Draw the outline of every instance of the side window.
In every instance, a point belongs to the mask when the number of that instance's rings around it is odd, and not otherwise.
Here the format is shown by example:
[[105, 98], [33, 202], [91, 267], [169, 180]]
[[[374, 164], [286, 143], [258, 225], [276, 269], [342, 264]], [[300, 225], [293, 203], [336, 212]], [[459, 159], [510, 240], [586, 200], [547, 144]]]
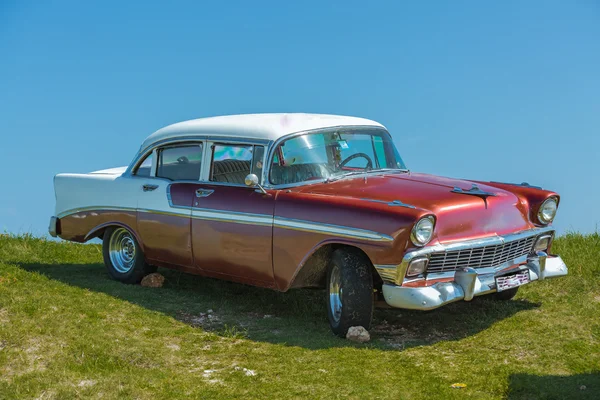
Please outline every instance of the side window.
[[[213, 159], [211, 165], [210, 181], [217, 182], [222, 182], [238, 184], [244, 184], [245, 178], [256, 165], [253, 161], [254, 146], [250, 145], [241, 145], [215, 144], [213, 147]], [[262, 158], [259, 166], [262, 168]]]
[[150, 153], [139, 166], [135, 172], [134, 174], [135, 176], [144, 177], [150, 177], [152, 166], [153, 157], [153, 153]]
[[159, 150], [158, 163], [156, 176], [162, 178], [173, 180], [199, 180], [200, 176], [201, 163], [202, 159], [202, 144], [190, 145], [172, 147], [167, 147]]

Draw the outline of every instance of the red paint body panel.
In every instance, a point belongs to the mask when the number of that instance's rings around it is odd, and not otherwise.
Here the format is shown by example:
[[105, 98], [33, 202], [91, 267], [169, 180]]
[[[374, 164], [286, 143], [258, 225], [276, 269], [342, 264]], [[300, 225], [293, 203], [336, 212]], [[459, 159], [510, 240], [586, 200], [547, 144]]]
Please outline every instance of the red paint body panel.
[[[170, 185], [169, 181], [155, 180], [158, 187], [155, 191], [147, 192], [140, 191], [138, 199], [137, 228], [138, 233], [144, 245], [146, 258], [149, 263], [154, 264], [167, 262], [178, 266], [189, 267], [193, 266], [190, 225], [190, 207], [192, 202], [193, 190], [193, 185]], [[143, 211], [159, 201], [167, 205], [167, 191], [170, 186], [170, 197], [176, 200], [175, 204], [184, 208], [172, 210], [185, 215], [164, 214]]]
[[195, 266], [208, 274], [217, 274], [220, 278], [237, 277], [236, 281], [247, 281], [259, 286], [274, 287], [272, 252], [272, 218], [275, 199], [274, 195], [265, 195], [256, 192], [253, 188], [234, 186], [201, 184], [195, 185], [196, 189], [214, 190], [208, 197], [194, 197], [192, 212], [192, 217], [205, 209], [237, 213], [257, 214], [266, 218], [266, 225], [194, 218], [191, 224], [194, 258]]
[[180, 266], [191, 267], [193, 264], [190, 229], [190, 218], [183, 216], [177, 216], [143, 212], [138, 212], [137, 216], [138, 220], [138, 232], [144, 245], [144, 251], [147, 261], [152, 264], [163, 262]]
[[90, 211], [83, 211], [69, 215], [60, 219], [61, 232], [58, 236], [65, 240], [82, 243], [94, 237], [90, 235], [106, 226], [113, 225], [120, 225], [132, 231], [136, 235], [136, 239], [140, 242], [136, 227], [137, 222], [136, 217], [136, 213], [133, 211], [93, 210], [92, 210]]
[[[415, 222], [423, 216], [434, 215], [436, 222], [433, 239], [427, 246], [495, 235], [503, 235], [533, 228], [537, 225], [537, 210], [543, 201], [556, 193], [534, 188], [495, 183], [476, 182], [480, 189], [494, 194], [485, 200], [475, 196], [451, 192], [455, 186], [468, 191], [474, 182], [414, 173], [394, 173], [306, 185], [283, 190], [270, 190], [267, 196], [251, 188], [201, 183], [160, 183], [160, 190], [145, 197], [170, 195], [172, 212], [145, 212], [141, 204], [138, 213], [129, 211], [84, 211], [60, 219], [61, 239], [83, 242], [91, 232], [111, 224], [122, 225], [134, 231], [149, 263], [203, 275], [282, 290], [288, 290], [304, 264], [322, 246], [333, 243], [354, 246], [365, 252], [373, 264], [395, 265], [400, 263], [406, 251], [414, 249], [409, 235]], [[290, 221], [301, 221], [305, 224], [374, 233], [384, 239], [363, 238], [293, 226]], [[207, 210], [224, 212], [225, 217], [207, 217], [201, 213]], [[214, 190], [208, 197], [196, 197], [196, 189]], [[396, 205], [393, 201], [400, 201], [415, 208]]]
[[468, 190], [473, 182], [439, 177], [430, 175], [410, 173], [411, 174], [395, 174], [369, 177], [366, 182], [362, 179], [348, 179], [326, 184], [304, 186], [301, 192], [338, 196], [351, 197], [355, 199], [367, 198], [389, 202], [399, 200], [436, 216], [436, 227], [431, 245], [439, 242], [445, 243], [460, 240], [466, 240], [489, 236], [496, 234], [501, 235], [533, 228], [533, 224], [529, 219], [529, 210], [513, 192], [484, 184], [479, 184], [479, 189], [496, 194], [487, 199], [487, 208], [483, 199], [479, 197], [450, 192], [455, 186]]
[[281, 191], [277, 197], [275, 212], [275, 217], [279, 217], [367, 230], [391, 236], [394, 241], [374, 241], [340, 237], [333, 234], [318, 233], [289, 229], [276, 226], [273, 231], [273, 253], [275, 276], [279, 288], [284, 291], [289, 287], [298, 271], [308, 257], [324, 244], [333, 243], [345, 244], [357, 247], [364, 251], [374, 264], [392, 264], [400, 262], [407, 247], [410, 230], [415, 220], [426, 213], [421, 210], [399, 207], [391, 207], [384, 203], [368, 201], [360, 201], [347, 197], [328, 196], [304, 193], [300, 190], [294, 191]]

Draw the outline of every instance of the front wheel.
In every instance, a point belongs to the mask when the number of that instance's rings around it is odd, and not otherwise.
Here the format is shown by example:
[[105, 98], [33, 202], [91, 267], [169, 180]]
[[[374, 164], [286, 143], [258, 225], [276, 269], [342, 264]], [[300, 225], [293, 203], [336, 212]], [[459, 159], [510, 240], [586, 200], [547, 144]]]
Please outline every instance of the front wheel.
[[331, 262], [327, 274], [327, 305], [329, 322], [333, 333], [341, 337], [345, 337], [349, 328], [353, 326], [361, 326], [368, 330], [371, 324], [374, 303], [373, 294], [373, 277], [369, 260], [362, 254], [356, 251], [344, 249], [339, 249], [333, 252]]
[[109, 274], [113, 279], [132, 284], [140, 282], [144, 276], [155, 271], [155, 268], [147, 264], [138, 242], [130, 231], [122, 227], [110, 227], [104, 232], [103, 241], [103, 254], [104, 262]]

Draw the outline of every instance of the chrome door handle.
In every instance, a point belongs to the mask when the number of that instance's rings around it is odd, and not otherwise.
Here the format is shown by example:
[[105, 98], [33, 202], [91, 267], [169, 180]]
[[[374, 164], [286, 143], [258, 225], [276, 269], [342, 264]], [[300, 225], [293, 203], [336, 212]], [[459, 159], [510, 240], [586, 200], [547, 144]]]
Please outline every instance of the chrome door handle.
[[201, 198], [210, 196], [214, 191], [215, 190], [205, 189], [197, 189], [196, 192], [196, 197]]
[[142, 187], [144, 192], [152, 191], [158, 188], [159, 187], [158, 185], [150, 184], [144, 184]]

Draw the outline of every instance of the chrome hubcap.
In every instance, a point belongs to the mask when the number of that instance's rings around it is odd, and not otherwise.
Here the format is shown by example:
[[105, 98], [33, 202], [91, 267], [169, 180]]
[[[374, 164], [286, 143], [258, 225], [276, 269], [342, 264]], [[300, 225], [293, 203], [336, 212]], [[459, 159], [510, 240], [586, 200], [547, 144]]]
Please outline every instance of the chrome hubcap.
[[331, 314], [335, 322], [339, 322], [341, 317], [342, 309], [342, 299], [341, 276], [339, 267], [334, 265], [331, 273], [329, 285], [329, 302]]
[[130, 232], [123, 228], [118, 228], [113, 233], [109, 242], [109, 253], [110, 259], [115, 270], [121, 273], [127, 273], [132, 269], [135, 261], [136, 253], [136, 249], [135, 242]]

